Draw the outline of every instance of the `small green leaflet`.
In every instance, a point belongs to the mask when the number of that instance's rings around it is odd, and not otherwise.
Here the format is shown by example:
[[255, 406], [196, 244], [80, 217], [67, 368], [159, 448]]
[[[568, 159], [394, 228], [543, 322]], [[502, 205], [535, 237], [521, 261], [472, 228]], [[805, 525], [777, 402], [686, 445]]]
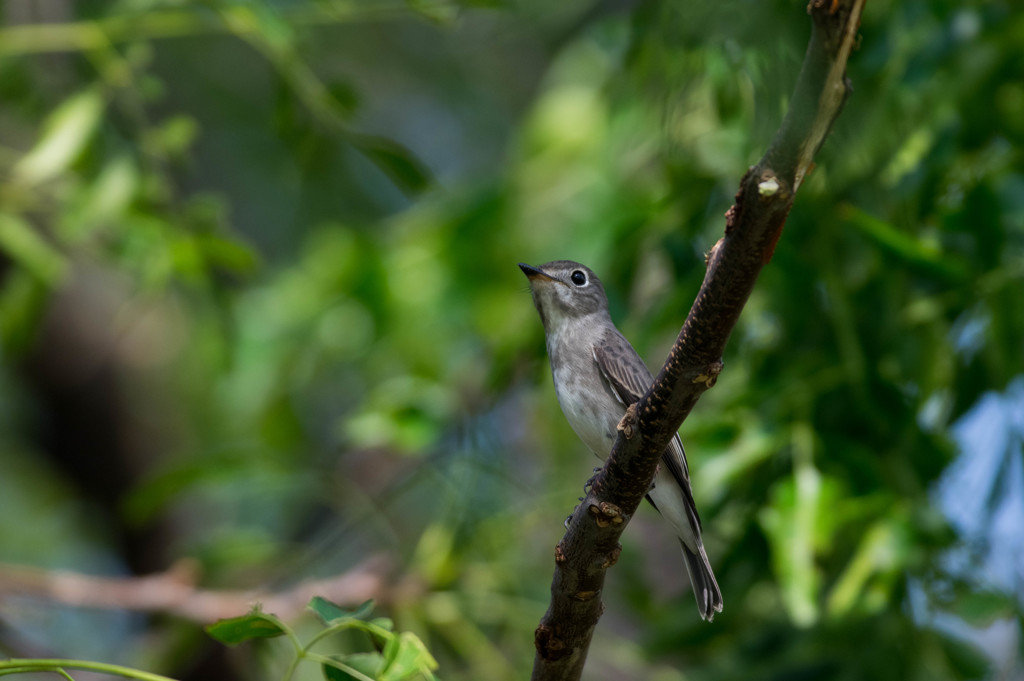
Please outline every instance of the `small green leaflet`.
[[362, 619], [372, 611], [374, 604], [373, 600], [368, 600], [363, 603], [354, 611], [347, 611], [324, 598], [317, 596], [312, 598], [307, 607], [315, 613], [325, 624], [330, 625], [344, 619]]
[[207, 633], [218, 641], [228, 645], [235, 645], [251, 639], [262, 638], [270, 638], [282, 635], [286, 632], [283, 624], [273, 615], [265, 614], [255, 609], [247, 615], [234, 618], [220, 620], [206, 628]]

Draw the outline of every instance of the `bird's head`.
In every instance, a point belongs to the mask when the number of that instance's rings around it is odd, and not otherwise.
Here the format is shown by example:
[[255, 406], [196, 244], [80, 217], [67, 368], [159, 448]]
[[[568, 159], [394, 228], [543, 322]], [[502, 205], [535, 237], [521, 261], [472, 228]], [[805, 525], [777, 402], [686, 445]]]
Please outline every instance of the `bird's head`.
[[577, 262], [565, 260], [559, 260], [546, 263], [537, 267], [519, 263], [520, 268], [528, 278], [533, 299], [546, 330], [552, 330], [569, 321], [597, 313], [607, 314], [608, 306], [606, 295], [600, 280], [589, 268]]

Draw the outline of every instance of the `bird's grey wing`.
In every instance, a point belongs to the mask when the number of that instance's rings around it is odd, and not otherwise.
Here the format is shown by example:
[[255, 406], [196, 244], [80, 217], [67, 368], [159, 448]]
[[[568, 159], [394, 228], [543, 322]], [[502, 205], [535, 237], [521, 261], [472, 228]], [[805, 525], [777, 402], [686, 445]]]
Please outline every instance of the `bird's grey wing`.
[[650, 386], [653, 379], [646, 366], [629, 343], [616, 332], [614, 335], [608, 334], [602, 342], [592, 346], [593, 356], [602, 375], [612, 388], [619, 401], [626, 407], [640, 399]]
[[[639, 400], [651, 385], [653, 378], [646, 366], [626, 339], [616, 335], [592, 347], [593, 356], [602, 375], [612, 388], [620, 402], [627, 407]], [[662, 463], [678, 484], [685, 498], [687, 510], [693, 525], [701, 532], [702, 527], [693, 497], [685, 454], [680, 438], [677, 433], [662, 455]]]

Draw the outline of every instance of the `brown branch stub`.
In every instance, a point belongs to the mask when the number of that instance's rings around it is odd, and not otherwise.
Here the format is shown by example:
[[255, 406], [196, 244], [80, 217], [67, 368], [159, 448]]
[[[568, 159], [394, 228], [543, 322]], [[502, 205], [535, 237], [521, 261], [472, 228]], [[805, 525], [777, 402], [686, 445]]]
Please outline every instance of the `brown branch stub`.
[[535, 646], [540, 656], [549, 661], [557, 661], [563, 659], [572, 653], [565, 648], [565, 643], [555, 635], [554, 629], [546, 625], [540, 624], [535, 631]]
[[628, 439], [632, 438], [637, 420], [636, 403], [633, 403], [628, 406], [625, 413], [621, 419], [617, 426], [617, 430], [622, 433]]
[[[723, 239], [719, 239], [705, 255], [704, 262], [705, 260], [705, 268], [708, 268], [718, 248], [723, 241]], [[730, 207], [725, 214], [727, 221], [726, 231], [728, 231], [728, 226], [734, 208]]]
[[718, 377], [722, 371], [724, 366], [721, 361], [716, 361], [711, 363], [700, 373], [691, 380], [695, 384], [702, 384], [708, 389], [714, 386]]
[[617, 544], [606, 556], [604, 561], [602, 562], [601, 567], [605, 569], [609, 568], [615, 565], [618, 561], [622, 548], [621, 544]]
[[588, 512], [593, 516], [598, 527], [603, 528], [612, 525], [621, 525], [625, 522], [621, 508], [614, 504], [609, 502], [601, 502], [598, 504], [591, 504], [588, 508]]
[[813, 165], [813, 157], [825, 140], [851, 89], [845, 75], [846, 61], [855, 44], [860, 15], [866, 0], [813, 0], [808, 7], [814, 28], [790, 103], [790, 108], [763, 158], [745, 174], [726, 217], [725, 234], [707, 254], [705, 279], [668, 357], [646, 394], [628, 410], [618, 427], [619, 434], [602, 472], [583, 504], [589, 512], [575, 514], [560, 545], [565, 561], [556, 568], [551, 588], [551, 603], [537, 630], [533, 681], [578, 681], [593, 633], [604, 606], [600, 598], [606, 571], [618, 560], [620, 535], [653, 481], [661, 454], [700, 396], [713, 385], [722, 369], [721, 361], [726, 343], [763, 267], [770, 261], [799, 187]]
[[[860, 27], [860, 8], [855, 8], [856, 3], [842, 3], [835, 0], [811, 0], [807, 7], [807, 12], [815, 22], [817, 27], [822, 30], [827, 49], [832, 52], [837, 53], [842, 49], [842, 42], [845, 38], [848, 26], [854, 33]], [[858, 12], [856, 25], [850, 25], [849, 18], [854, 9]]]

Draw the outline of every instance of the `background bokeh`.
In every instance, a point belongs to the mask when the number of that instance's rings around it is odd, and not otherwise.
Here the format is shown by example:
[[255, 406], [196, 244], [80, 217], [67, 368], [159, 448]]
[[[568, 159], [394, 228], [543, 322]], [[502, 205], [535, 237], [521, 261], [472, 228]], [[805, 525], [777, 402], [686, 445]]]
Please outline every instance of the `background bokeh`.
[[[740, 177], [757, 160], [782, 117], [810, 33], [803, 3], [790, 1], [284, 0], [6, 0], [0, 14], [0, 566], [126, 577], [162, 572], [185, 557], [197, 561], [206, 589], [277, 589], [342, 574], [374, 556], [383, 579], [376, 610], [424, 638], [447, 681], [526, 679], [563, 522], [596, 462], [565, 424], [554, 399], [540, 325], [516, 263], [570, 258], [590, 264], [605, 280], [615, 320], [653, 368], [661, 363], [703, 278], [703, 255], [717, 240]], [[872, 0], [848, 71], [855, 89], [809, 177], [726, 352], [724, 374], [682, 427], [708, 547], [727, 606], [711, 625], [700, 622], [673, 538], [649, 508], [630, 524], [585, 675], [586, 679], [1024, 679], [1024, 14], [1014, 0]], [[0, 649], [7, 655], [101, 658], [187, 679], [281, 678], [286, 650], [272, 643], [227, 650], [179, 617], [70, 606], [0, 586]]]

